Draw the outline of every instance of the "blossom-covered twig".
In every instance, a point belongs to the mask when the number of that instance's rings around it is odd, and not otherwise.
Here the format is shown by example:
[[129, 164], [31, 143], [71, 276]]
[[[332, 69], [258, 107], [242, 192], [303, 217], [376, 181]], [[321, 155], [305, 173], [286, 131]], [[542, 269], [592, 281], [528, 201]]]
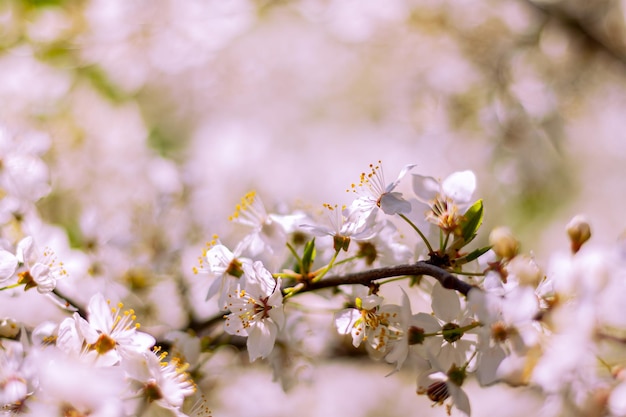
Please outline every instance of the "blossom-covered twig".
[[378, 268], [349, 274], [330, 276], [320, 281], [307, 283], [300, 292], [313, 291], [325, 288], [336, 287], [342, 285], [354, 285], [356, 284], [367, 285], [379, 279], [400, 276], [413, 276], [426, 275], [434, 278], [441, 283], [444, 288], [455, 290], [466, 296], [474, 286], [460, 279], [451, 273], [444, 269], [432, 264], [427, 261], [419, 261], [413, 264], [400, 265]]

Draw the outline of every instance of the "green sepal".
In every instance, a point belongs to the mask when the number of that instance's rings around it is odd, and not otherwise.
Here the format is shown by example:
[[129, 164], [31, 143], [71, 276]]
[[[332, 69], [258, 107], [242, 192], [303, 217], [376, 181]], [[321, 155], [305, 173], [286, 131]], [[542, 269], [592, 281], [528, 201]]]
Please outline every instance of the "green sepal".
[[409, 287], [418, 286], [419, 286], [423, 278], [423, 275], [413, 275], [409, 277]]

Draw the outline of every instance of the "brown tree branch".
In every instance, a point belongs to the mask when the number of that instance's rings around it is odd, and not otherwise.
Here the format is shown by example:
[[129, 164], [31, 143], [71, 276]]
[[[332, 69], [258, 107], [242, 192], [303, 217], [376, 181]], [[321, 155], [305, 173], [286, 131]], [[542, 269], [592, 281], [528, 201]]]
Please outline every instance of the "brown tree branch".
[[[416, 276], [425, 275], [433, 277], [445, 288], [456, 291], [466, 296], [471, 289], [476, 287], [468, 283], [461, 280], [453, 274], [446, 270], [427, 261], [420, 261], [413, 264], [400, 265], [380, 268], [359, 272], [340, 275], [330, 276], [317, 282], [312, 282], [304, 283], [305, 287], [297, 292], [299, 293], [315, 291], [320, 289], [336, 287], [343, 285], [369, 285], [380, 279], [402, 276]], [[198, 335], [218, 324], [223, 322], [223, 316], [230, 313], [227, 311], [223, 311], [203, 321], [191, 320], [188, 325], [188, 329], [194, 330]], [[282, 288], [284, 293], [286, 288]]]
[[317, 282], [313, 282], [305, 283], [305, 287], [299, 293], [307, 292], [325, 288], [336, 287], [342, 285], [370, 285], [375, 281], [384, 278], [388, 278], [402, 276], [413, 276], [426, 275], [434, 278], [441, 283], [444, 288], [454, 290], [464, 295], [468, 294], [470, 289], [475, 288], [474, 286], [461, 280], [451, 273], [427, 261], [420, 261], [413, 264], [401, 265], [380, 268], [359, 272], [342, 275], [330, 276]]
[[[626, 67], [626, 55], [624, 49], [624, 45], [619, 45], [614, 41], [603, 31], [602, 27], [598, 22], [600, 21], [599, 12], [591, 16], [587, 14], [576, 13], [572, 10], [572, 6], [565, 3], [539, 2], [532, 0], [524, 0], [525, 3], [544, 16], [551, 18], [560, 23], [572, 33], [577, 33], [585, 39], [590, 47], [605, 54]], [[592, 7], [599, 9], [607, 4], [599, 4]]]

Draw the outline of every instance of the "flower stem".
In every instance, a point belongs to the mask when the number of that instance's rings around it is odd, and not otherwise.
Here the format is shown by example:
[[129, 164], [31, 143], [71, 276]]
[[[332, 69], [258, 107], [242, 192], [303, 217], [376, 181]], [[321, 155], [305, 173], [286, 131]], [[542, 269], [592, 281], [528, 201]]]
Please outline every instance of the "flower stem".
[[0, 288], [0, 291], [6, 290], [19, 287], [20, 286], [24, 284], [19, 282], [14, 284], [13, 284], [3, 287]]
[[315, 277], [311, 282], [315, 283], [316, 282], [320, 281], [333, 266], [336, 259], [341, 249], [340, 248], [336, 250], [327, 266], [315, 272]]
[[429, 251], [429, 254], [434, 253], [434, 251], [428, 240], [419, 228], [409, 219], [404, 215], [404, 214], [400, 213], [398, 215], [408, 223], [419, 235], [424, 242], [427, 247]]

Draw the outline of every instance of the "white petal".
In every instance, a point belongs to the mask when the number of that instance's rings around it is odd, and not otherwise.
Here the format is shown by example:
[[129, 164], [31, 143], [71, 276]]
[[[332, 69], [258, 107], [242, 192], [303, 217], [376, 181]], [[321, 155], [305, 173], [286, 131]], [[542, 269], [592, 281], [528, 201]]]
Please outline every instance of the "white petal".
[[209, 250], [206, 255], [207, 262], [208, 262], [210, 271], [216, 274], [224, 274], [227, 268], [234, 257], [233, 253], [226, 247], [222, 245], [216, 245]]
[[432, 303], [431, 305], [436, 317], [447, 323], [452, 321], [460, 314], [460, 302], [458, 294], [452, 290], [445, 289], [438, 282], [433, 286], [432, 299]]
[[[217, 294], [218, 293], [222, 293], [225, 281], [226, 276], [222, 276], [220, 277], [214, 277], [212, 282], [209, 288], [205, 301], [207, 301]], [[222, 307], [221, 305], [220, 308]]]
[[393, 190], [399, 183], [404, 176], [413, 168], [417, 165], [415, 164], [408, 164], [401, 170], [396, 180], [388, 185], [387, 186], [385, 190], [385, 192], [389, 192]]
[[229, 334], [241, 336], [248, 336], [248, 330], [244, 327], [241, 319], [235, 314], [231, 313], [226, 317], [224, 325], [224, 331]]
[[263, 320], [256, 323], [249, 331], [247, 345], [250, 361], [254, 361], [258, 358], [266, 358], [272, 351], [276, 338], [278, 330], [275, 324], [269, 320]]
[[476, 187], [476, 179], [475, 174], [471, 171], [467, 170], [465, 171], [455, 172], [449, 176], [443, 181], [442, 186], [443, 193], [457, 203], [465, 203], [469, 202]]
[[244, 289], [256, 298], [260, 298], [265, 297], [273, 293], [278, 287], [278, 282], [273, 277], [271, 273], [266, 269], [261, 261], [255, 261], [252, 265], [245, 263], [241, 264], [245, 274], [245, 285]]
[[435, 178], [428, 176], [424, 176], [416, 174], [412, 174], [413, 180], [413, 189], [418, 199], [423, 202], [428, 202], [434, 199], [440, 192], [441, 188], [439, 182]]
[[84, 319], [77, 313], [74, 313], [73, 317], [75, 322], [76, 329], [85, 340], [89, 344], [93, 344], [99, 339], [100, 333], [95, 329]]
[[481, 386], [484, 386], [492, 384], [498, 380], [497, 373], [498, 368], [503, 360], [506, 356], [506, 354], [500, 345], [496, 345], [480, 351], [479, 365], [476, 371], [477, 378]]
[[20, 241], [17, 246], [16, 251], [16, 257], [20, 263], [28, 263], [33, 255], [34, 248], [33, 244], [33, 240], [31, 236], [27, 236]]
[[609, 398], [609, 403], [608, 405], [611, 413], [617, 416], [626, 416], [626, 383], [621, 383], [613, 390]]
[[411, 204], [407, 201], [402, 198], [402, 194], [397, 192], [393, 192], [389, 193], [386, 193], [381, 196], [380, 207], [385, 214], [391, 215], [400, 213], [405, 214], [411, 212]]
[[111, 307], [106, 301], [101, 293], [97, 293], [91, 297], [88, 306], [88, 316], [89, 324], [98, 330], [104, 333], [108, 333], [111, 331], [113, 323], [113, 319], [111, 311]]
[[377, 295], [372, 294], [367, 296], [362, 299], [362, 308], [365, 310], [371, 310], [381, 305], [383, 301], [383, 298]]
[[466, 393], [458, 386], [452, 383], [448, 383], [448, 388], [453, 399], [455, 407], [467, 416], [470, 416], [471, 410], [469, 399]]
[[355, 322], [361, 317], [360, 313], [357, 309], [352, 308], [348, 309], [345, 309], [336, 313], [335, 314], [335, 325], [339, 334], [349, 334], [354, 326]]
[[18, 263], [18, 259], [11, 253], [5, 250], [0, 250], [0, 282], [8, 279], [13, 276], [17, 267]]
[[274, 321], [278, 328], [278, 329], [282, 329], [284, 327], [286, 319], [282, 306], [278, 307], [273, 307], [268, 313], [269, 317]]
[[424, 330], [425, 333], [433, 333], [441, 330], [441, 327], [438, 321], [431, 315], [424, 313], [418, 313], [412, 317], [411, 321], [411, 325], [415, 326]]

